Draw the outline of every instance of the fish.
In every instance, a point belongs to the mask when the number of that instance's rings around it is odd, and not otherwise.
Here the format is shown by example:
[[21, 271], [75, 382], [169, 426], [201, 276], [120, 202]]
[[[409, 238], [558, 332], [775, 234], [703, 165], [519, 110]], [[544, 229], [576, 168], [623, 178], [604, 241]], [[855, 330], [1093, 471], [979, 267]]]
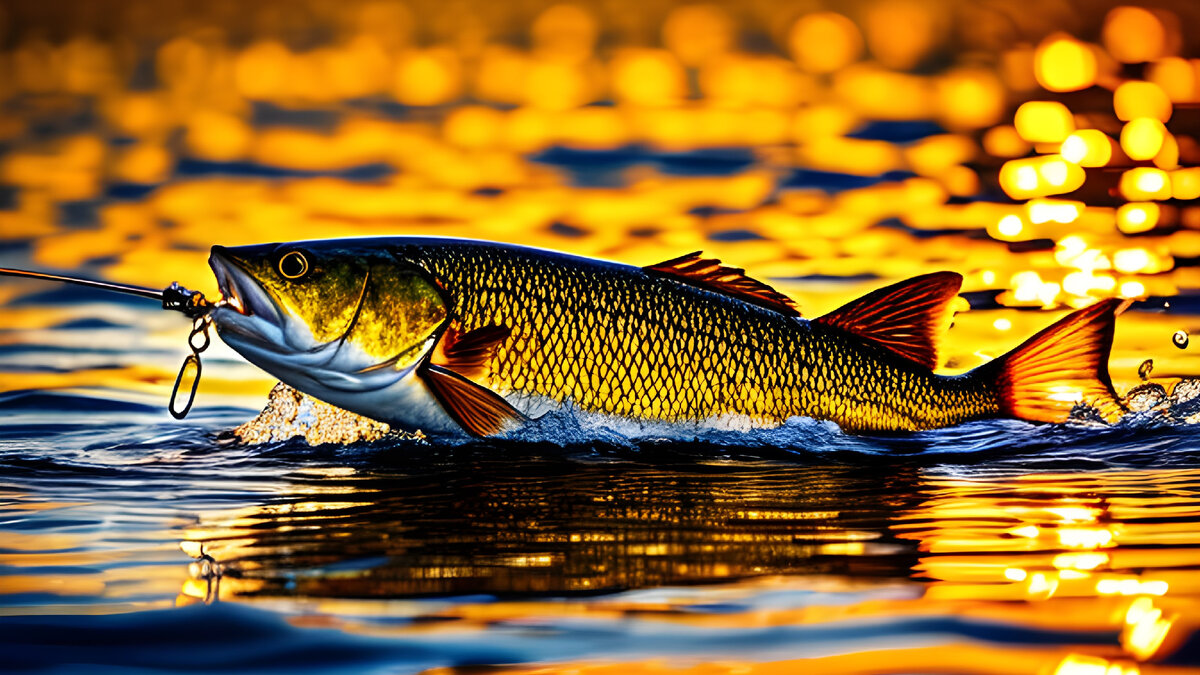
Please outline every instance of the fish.
[[482, 437], [508, 433], [551, 411], [566, 407], [612, 420], [745, 429], [776, 427], [797, 416], [832, 421], [848, 432], [906, 432], [950, 426], [971, 420], [1003, 417], [1050, 423], [1064, 422], [1083, 403], [1111, 422], [1125, 412], [1107, 371], [1116, 317], [1129, 302], [1107, 298], [1069, 314], [1002, 356], [961, 375], [937, 374], [939, 341], [963, 278], [948, 271], [920, 275], [876, 290], [820, 317], [805, 319], [792, 299], [740, 270], [695, 252], [645, 268], [514, 244], [439, 237], [373, 237], [211, 248], [210, 263], [224, 299], [211, 313], [219, 337], [243, 357], [290, 386], [327, 403], [408, 431]]

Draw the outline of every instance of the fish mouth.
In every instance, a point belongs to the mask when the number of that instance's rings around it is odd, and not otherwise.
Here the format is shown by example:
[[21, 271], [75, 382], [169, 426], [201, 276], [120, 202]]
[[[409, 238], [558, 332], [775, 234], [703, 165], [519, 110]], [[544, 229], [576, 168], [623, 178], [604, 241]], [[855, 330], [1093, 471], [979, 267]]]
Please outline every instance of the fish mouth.
[[270, 293], [247, 271], [220, 246], [213, 246], [209, 259], [209, 263], [216, 277], [219, 289], [223, 297], [217, 309], [225, 309], [245, 317], [256, 317], [276, 326], [280, 324], [280, 314], [276, 303]]

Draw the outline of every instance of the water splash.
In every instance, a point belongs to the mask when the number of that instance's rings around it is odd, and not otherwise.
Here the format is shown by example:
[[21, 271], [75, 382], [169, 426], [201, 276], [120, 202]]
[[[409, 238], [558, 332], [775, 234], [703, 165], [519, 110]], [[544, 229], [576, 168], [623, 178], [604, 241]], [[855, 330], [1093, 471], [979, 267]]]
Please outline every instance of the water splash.
[[276, 386], [264, 411], [220, 438], [245, 445], [249, 452], [255, 447], [273, 447], [298, 441], [310, 447], [329, 443], [345, 447], [397, 448], [412, 453], [420, 446], [435, 448], [558, 448], [570, 454], [595, 455], [597, 447], [609, 452], [644, 454], [658, 451], [698, 458], [729, 457], [844, 457], [849, 461], [866, 456], [945, 458], [957, 462], [968, 456], [1037, 456], [1041, 462], [1049, 458], [1106, 458], [1120, 465], [1142, 462], [1144, 445], [1160, 442], [1153, 434], [1163, 433], [1170, 437], [1186, 433], [1200, 420], [1200, 380], [1183, 379], [1170, 388], [1156, 382], [1145, 382], [1131, 389], [1123, 399], [1128, 413], [1115, 424], [1107, 424], [1097, 411], [1085, 405], [1077, 406], [1067, 424], [1050, 425], [1005, 419], [975, 421], [948, 428], [911, 433], [873, 435], [844, 433], [835, 423], [797, 416], [774, 428], [752, 428], [739, 418], [723, 418], [692, 424], [631, 420], [583, 411], [570, 404], [550, 412], [507, 434], [487, 439], [456, 437], [427, 438], [421, 434], [406, 434], [382, 424], [314, 400], [284, 385]]

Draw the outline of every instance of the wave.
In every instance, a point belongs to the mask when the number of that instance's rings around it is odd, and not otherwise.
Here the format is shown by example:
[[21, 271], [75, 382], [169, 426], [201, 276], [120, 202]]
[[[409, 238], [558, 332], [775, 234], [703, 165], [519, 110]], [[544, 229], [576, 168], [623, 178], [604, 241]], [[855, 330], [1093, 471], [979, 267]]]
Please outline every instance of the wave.
[[1200, 380], [1183, 380], [1170, 390], [1155, 382], [1138, 386], [1125, 399], [1131, 411], [1115, 424], [1101, 423], [1082, 406], [1065, 424], [1041, 424], [1005, 419], [975, 421], [948, 428], [909, 433], [855, 434], [845, 432], [832, 422], [796, 417], [775, 428], [749, 428], [737, 419], [717, 420], [701, 425], [642, 422], [587, 413], [571, 406], [552, 411], [503, 436], [486, 439], [416, 436], [394, 432], [370, 440], [346, 441], [340, 429], [337, 443], [321, 443], [322, 434], [305, 426], [328, 418], [308, 413], [302, 403], [293, 429], [274, 419], [265, 443], [238, 443], [229, 431], [252, 414], [246, 408], [214, 407], [199, 409], [183, 422], [172, 420], [159, 405], [106, 390], [75, 392], [24, 391], [0, 394], [0, 441], [22, 446], [25, 454], [52, 456], [59, 462], [77, 460], [86, 465], [106, 454], [138, 456], [147, 464], [163, 449], [190, 454], [196, 461], [297, 461], [330, 454], [368, 457], [397, 452], [420, 456], [443, 452], [559, 455], [586, 461], [633, 457], [643, 461], [657, 456], [668, 461], [748, 460], [923, 463], [1019, 465], [1032, 469], [1186, 465], [1200, 457], [1200, 444], [1194, 438], [1194, 426], [1200, 419]]

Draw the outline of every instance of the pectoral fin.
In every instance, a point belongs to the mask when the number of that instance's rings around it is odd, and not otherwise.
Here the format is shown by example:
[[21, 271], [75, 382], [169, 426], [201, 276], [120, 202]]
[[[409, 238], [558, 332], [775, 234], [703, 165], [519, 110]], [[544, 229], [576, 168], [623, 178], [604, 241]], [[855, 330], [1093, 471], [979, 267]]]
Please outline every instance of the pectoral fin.
[[512, 332], [509, 327], [497, 325], [488, 325], [463, 333], [452, 324], [446, 331], [431, 357], [431, 363], [444, 367], [469, 379], [475, 379], [482, 374], [487, 363], [500, 345], [509, 338]]
[[430, 363], [419, 371], [423, 380], [446, 412], [464, 429], [475, 436], [486, 437], [507, 431], [524, 422], [528, 419], [496, 393], [445, 367]]

